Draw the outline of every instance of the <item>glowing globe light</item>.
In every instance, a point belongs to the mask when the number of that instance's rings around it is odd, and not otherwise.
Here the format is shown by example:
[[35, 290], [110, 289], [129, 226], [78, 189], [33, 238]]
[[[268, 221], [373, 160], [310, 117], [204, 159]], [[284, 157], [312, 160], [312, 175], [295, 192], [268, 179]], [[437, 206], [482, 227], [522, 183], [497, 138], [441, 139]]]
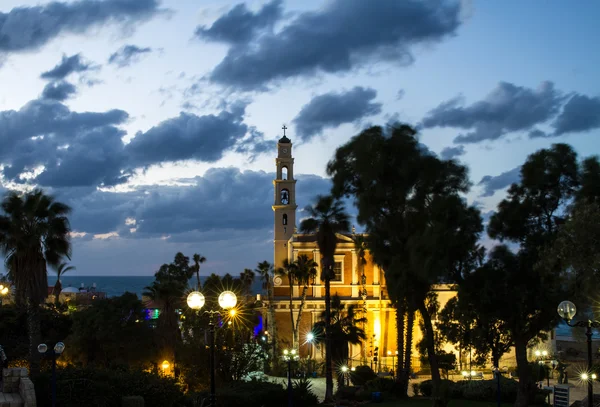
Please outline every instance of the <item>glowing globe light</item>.
[[588, 374], [586, 373], [582, 373], [581, 375], [581, 379], [585, 381], [588, 380]]
[[572, 320], [573, 318], [576, 314], [576, 308], [575, 304], [570, 301], [562, 301], [559, 305], [557, 310], [559, 315], [564, 319], [568, 321]]
[[166, 360], [163, 361], [161, 366], [163, 370], [165, 370], [169, 369], [170, 365], [170, 363]]
[[62, 342], [58, 342], [54, 347], [54, 352], [57, 354], [62, 354], [65, 348], [65, 344]]
[[219, 305], [224, 309], [229, 309], [234, 307], [237, 303], [237, 298], [235, 294], [231, 291], [224, 291], [219, 295], [218, 300]]
[[306, 336], [306, 338], [308, 342], [312, 342], [314, 339], [314, 334], [311, 332], [309, 332]]
[[203, 294], [197, 291], [192, 291], [187, 297], [187, 303], [190, 308], [195, 310], [199, 310], [200, 309], [204, 306], [205, 302], [205, 298]]
[[39, 344], [37, 348], [39, 353], [43, 354], [46, 353], [46, 352], [48, 348], [46, 344]]

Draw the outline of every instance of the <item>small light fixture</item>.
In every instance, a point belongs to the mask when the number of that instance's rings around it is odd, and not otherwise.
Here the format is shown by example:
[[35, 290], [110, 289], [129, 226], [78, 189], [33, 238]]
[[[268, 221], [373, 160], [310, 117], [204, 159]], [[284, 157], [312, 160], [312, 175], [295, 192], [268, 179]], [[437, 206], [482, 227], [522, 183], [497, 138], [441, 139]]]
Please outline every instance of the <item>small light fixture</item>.
[[187, 302], [188, 306], [192, 309], [197, 310], [201, 309], [205, 304], [205, 298], [203, 294], [198, 291], [192, 291], [187, 297]]
[[587, 381], [589, 377], [587, 373], [583, 373], [581, 374], [581, 378], [583, 381]]
[[343, 366], [342, 365], [341, 370], [343, 373], [347, 373], [348, 372], [348, 368], [347, 366]]
[[170, 368], [170, 363], [166, 360], [164, 360], [161, 365], [161, 366], [163, 370], [164, 371], [165, 371]]
[[312, 342], [314, 339], [314, 334], [312, 332], [308, 332], [310, 333], [307, 333], [306, 338], [307, 342]]
[[218, 298], [218, 302], [221, 307], [222, 308], [227, 310], [233, 308], [237, 303], [237, 298], [235, 294], [231, 291], [225, 291], [220, 294]]

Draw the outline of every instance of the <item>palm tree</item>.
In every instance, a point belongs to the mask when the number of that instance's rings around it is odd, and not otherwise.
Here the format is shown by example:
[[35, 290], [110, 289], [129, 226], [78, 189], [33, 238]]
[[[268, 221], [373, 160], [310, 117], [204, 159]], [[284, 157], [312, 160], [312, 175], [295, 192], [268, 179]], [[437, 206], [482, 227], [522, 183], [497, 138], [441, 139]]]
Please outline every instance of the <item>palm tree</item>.
[[322, 269], [321, 278], [325, 283], [325, 300], [326, 304], [325, 315], [326, 371], [326, 385], [325, 402], [333, 401], [333, 386], [332, 353], [331, 333], [329, 328], [331, 325], [331, 299], [330, 284], [331, 280], [334, 276], [334, 257], [337, 244], [337, 238], [336, 233], [340, 233], [347, 232], [350, 227], [349, 218], [341, 201], [330, 196], [318, 196], [316, 204], [305, 208], [309, 215], [309, 218], [302, 220], [300, 228], [303, 233], [315, 233], [318, 246], [322, 256]]
[[[301, 300], [295, 325], [292, 325], [295, 343], [299, 343], [299, 331], [302, 315], [306, 300], [306, 297], [309, 285], [313, 282], [316, 277], [318, 264], [312, 259], [305, 255], [300, 255], [294, 263], [295, 267], [295, 278], [299, 288], [302, 290], [301, 295]], [[290, 291], [292, 289], [290, 285]]]
[[195, 253], [193, 256], [194, 265], [193, 267], [193, 271], [195, 272], [197, 279], [197, 290], [200, 291], [201, 287], [199, 275], [200, 268], [200, 264], [204, 263], [207, 259], [203, 256], [199, 254]]
[[[361, 327], [367, 320], [365, 316], [360, 316], [360, 311], [355, 304], [350, 305], [346, 308], [337, 294], [332, 298], [331, 311], [331, 323], [330, 327], [332, 347], [333, 351], [332, 356], [333, 363], [339, 370], [342, 365], [347, 365], [349, 356], [349, 344], [361, 344], [366, 338], [365, 330]], [[318, 341], [323, 339], [320, 333], [324, 331], [326, 327], [326, 322], [322, 320], [316, 323], [314, 327], [315, 337]], [[326, 317], [324, 312], [322, 318]]]
[[55, 305], [58, 306], [59, 304], [59, 296], [62, 290], [62, 284], [60, 279], [66, 272], [77, 269], [75, 266], [70, 266], [65, 262], [60, 263], [56, 269], [57, 279], [53, 291], [55, 298]]
[[273, 290], [273, 276], [275, 271], [273, 265], [267, 261], [259, 262], [255, 272], [260, 276], [263, 281], [263, 288], [267, 291], [268, 307], [268, 329], [271, 339], [272, 354], [271, 359], [275, 365], [278, 361], [277, 354], [277, 327], [275, 321], [274, 295]]
[[246, 293], [246, 296], [250, 296], [251, 292], [251, 288], [255, 278], [255, 272], [252, 270], [247, 268], [241, 273], [240, 274], [240, 279]]
[[71, 250], [69, 222], [67, 216], [72, 208], [59, 202], [39, 189], [22, 194], [15, 192], [8, 193], [2, 202], [2, 209], [5, 215], [0, 215], [0, 250], [5, 257], [6, 267], [16, 288], [16, 299], [18, 303], [25, 303], [27, 307], [30, 360], [30, 371], [33, 375], [39, 371], [39, 354], [36, 347], [40, 342], [40, 329], [39, 306], [47, 296], [47, 265], [57, 268], [64, 258], [70, 258]]
[[[368, 295], [366, 287], [366, 276], [364, 273], [364, 267], [367, 263], [366, 257], [366, 253], [368, 249], [367, 240], [363, 234], [354, 234], [353, 239], [358, 262], [358, 269], [357, 271], [360, 276], [360, 280], [361, 284], [360, 294], [363, 300], [362, 305], [362, 311], [364, 316], [366, 316], [367, 308], [367, 295]], [[363, 346], [362, 349], [361, 356], [363, 360], [363, 363], [366, 363], [366, 346]], [[365, 328], [365, 323], [363, 323], [363, 331]]]
[[289, 306], [291, 322], [292, 332], [293, 330], [292, 343], [292, 349], [295, 349], [298, 342], [297, 339], [297, 335], [294, 330], [295, 326], [294, 320], [293, 297], [293, 286], [296, 279], [296, 265], [294, 262], [290, 262], [288, 259], [284, 259], [283, 263], [283, 267], [279, 268], [275, 270], [275, 274], [283, 277], [287, 277], [289, 286]]

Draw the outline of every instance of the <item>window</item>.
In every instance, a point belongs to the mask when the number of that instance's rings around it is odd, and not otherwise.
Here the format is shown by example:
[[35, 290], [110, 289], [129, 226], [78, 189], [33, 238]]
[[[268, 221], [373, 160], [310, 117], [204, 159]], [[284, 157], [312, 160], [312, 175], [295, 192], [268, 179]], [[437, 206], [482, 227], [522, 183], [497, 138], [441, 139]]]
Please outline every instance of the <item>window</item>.
[[288, 221], [288, 217], [287, 214], [283, 214], [282, 220], [282, 224], [285, 225], [287, 225]]
[[288, 168], [285, 166], [283, 166], [282, 169], [282, 180], [287, 180], [288, 178]]
[[336, 262], [335, 261], [333, 270], [334, 274], [332, 281], [342, 281], [343, 265], [343, 263], [341, 262]]

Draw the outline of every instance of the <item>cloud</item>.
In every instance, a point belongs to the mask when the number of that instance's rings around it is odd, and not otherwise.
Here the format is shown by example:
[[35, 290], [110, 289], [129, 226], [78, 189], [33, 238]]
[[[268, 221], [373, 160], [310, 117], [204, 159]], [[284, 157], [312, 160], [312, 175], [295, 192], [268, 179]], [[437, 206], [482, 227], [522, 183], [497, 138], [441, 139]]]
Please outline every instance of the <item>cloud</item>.
[[[414, 60], [413, 51], [415, 46], [436, 43], [454, 34], [460, 25], [460, 3], [456, 1], [424, 1], [416, 0], [367, 2], [360, 0], [333, 0], [320, 10], [301, 13], [278, 32], [273, 31], [272, 24], [259, 24], [258, 14], [251, 14], [241, 6], [237, 7], [237, 14], [231, 12], [220, 18], [218, 28], [214, 26], [201, 32], [204, 38], [210, 37], [233, 43], [226, 56], [215, 68], [210, 75], [210, 79], [217, 83], [246, 90], [265, 90], [268, 84], [294, 77], [308, 77], [323, 73], [341, 73], [376, 62], [385, 61], [405, 65], [411, 64]], [[241, 20], [247, 22], [241, 28], [235, 24]]]
[[138, 133], [127, 146], [127, 152], [131, 161], [135, 166], [144, 167], [157, 163], [194, 159], [205, 162], [214, 162], [222, 158], [224, 152], [231, 149], [244, 138], [248, 130], [248, 126], [243, 123], [245, 107], [238, 107], [228, 111], [223, 111], [217, 115], [212, 114], [201, 116], [182, 112], [179, 116], [164, 121], [153, 127], [144, 133]]
[[585, 132], [594, 129], [600, 128], [600, 97], [590, 97], [578, 94], [574, 94], [565, 105], [553, 124], [555, 131], [554, 135], [559, 136], [568, 133]]
[[64, 54], [60, 63], [50, 70], [43, 73], [39, 76], [43, 79], [56, 80], [60, 80], [64, 79], [71, 74], [76, 72], [79, 73], [88, 71], [96, 68], [89, 62], [85, 62], [80, 54], [75, 54], [75, 55], [68, 57]]
[[487, 175], [483, 177], [478, 184], [478, 185], [483, 187], [483, 193], [479, 196], [484, 197], [489, 197], [494, 195], [496, 191], [501, 190], [515, 183], [520, 181], [521, 174], [520, 173], [521, 167], [517, 167], [505, 172], [504, 172], [499, 175], [495, 176]]
[[530, 89], [505, 82], [501, 82], [481, 101], [476, 102], [469, 106], [463, 107], [461, 99], [454, 99], [443, 103], [428, 113], [422, 122], [422, 126], [426, 128], [437, 127], [450, 127], [473, 131], [469, 133], [459, 135], [454, 139], [454, 143], [475, 143], [496, 140], [512, 132], [531, 130], [536, 125], [545, 123], [558, 113], [565, 98], [555, 88], [553, 82], [541, 82], [537, 89]]
[[463, 155], [466, 153], [465, 147], [461, 145], [454, 147], [447, 147], [442, 150], [440, 154], [440, 155], [443, 160], [447, 160], [454, 159]]
[[373, 102], [377, 95], [375, 89], [359, 87], [358, 86], [348, 91], [338, 93], [332, 92], [316, 96], [308, 104], [304, 105], [299, 113], [293, 121], [296, 128], [296, 135], [303, 141], [308, 141], [314, 137], [321, 134], [326, 128], [334, 128], [346, 123], [354, 123], [364, 118], [381, 113], [382, 109], [382, 104]]
[[142, 48], [138, 47], [134, 45], [125, 45], [115, 52], [109, 56], [108, 64], [113, 64], [120, 68], [126, 67], [131, 65], [131, 64], [139, 61], [142, 55], [152, 52], [152, 49], [148, 47]]
[[[79, 188], [64, 188], [57, 190], [57, 198], [74, 207], [71, 222], [74, 231], [93, 235], [117, 232], [123, 239], [151, 238], [170, 236], [181, 241], [198, 238], [198, 233], [211, 233], [213, 239], [220, 235], [225, 239], [235, 231], [245, 231], [271, 229], [273, 224], [273, 183], [275, 174], [261, 171], [241, 171], [237, 168], [210, 168], [203, 176], [178, 180], [179, 185], [138, 186], [132, 192], [119, 193]], [[314, 195], [327, 193], [331, 187], [331, 180], [313, 175], [298, 175], [297, 199], [300, 208], [312, 202]]]
[[0, 54], [8, 54], [17, 52], [34, 51], [45, 45], [50, 41], [62, 34], [85, 34], [89, 28], [109, 23], [116, 23], [133, 27], [135, 23], [147, 20], [161, 12], [158, 0], [78, 0], [80, 1], [62, 2], [55, 1], [46, 4], [30, 7], [17, 7], [6, 13], [0, 12]]
[[230, 44], [239, 44], [246, 43], [253, 39], [255, 35], [263, 30], [267, 29], [271, 30], [273, 26], [282, 16], [282, 0], [274, 0], [266, 4], [256, 13], [249, 11], [244, 3], [240, 3], [215, 21], [210, 28], [203, 26], [196, 27], [195, 35], [199, 38], [217, 42], [224, 42]]
[[59, 101], [63, 101], [67, 99], [73, 95], [77, 93], [77, 88], [72, 84], [68, 82], [64, 81], [58, 81], [54, 82], [51, 82], [46, 85], [42, 93], [42, 99], [49, 99]]
[[58, 101], [50, 99], [40, 99], [29, 102], [18, 111], [8, 111], [0, 112], [0, 144], [4, 147], [0, 152], [0, 162], [4, 165], [3, 174], [9, 181], [24, 182], [24, 173], [31, 173], [29, 178], [43, 186], [86, 185], [113, 185], [122, 181], [120, 173], [121, 162], [124, 158], [122, 137], [125, 133], [117, 127], [127, 121], [129, 116], [125, 111], [115, 109], [99, 113], [86, 112], [82, 113], [74, 112]]

